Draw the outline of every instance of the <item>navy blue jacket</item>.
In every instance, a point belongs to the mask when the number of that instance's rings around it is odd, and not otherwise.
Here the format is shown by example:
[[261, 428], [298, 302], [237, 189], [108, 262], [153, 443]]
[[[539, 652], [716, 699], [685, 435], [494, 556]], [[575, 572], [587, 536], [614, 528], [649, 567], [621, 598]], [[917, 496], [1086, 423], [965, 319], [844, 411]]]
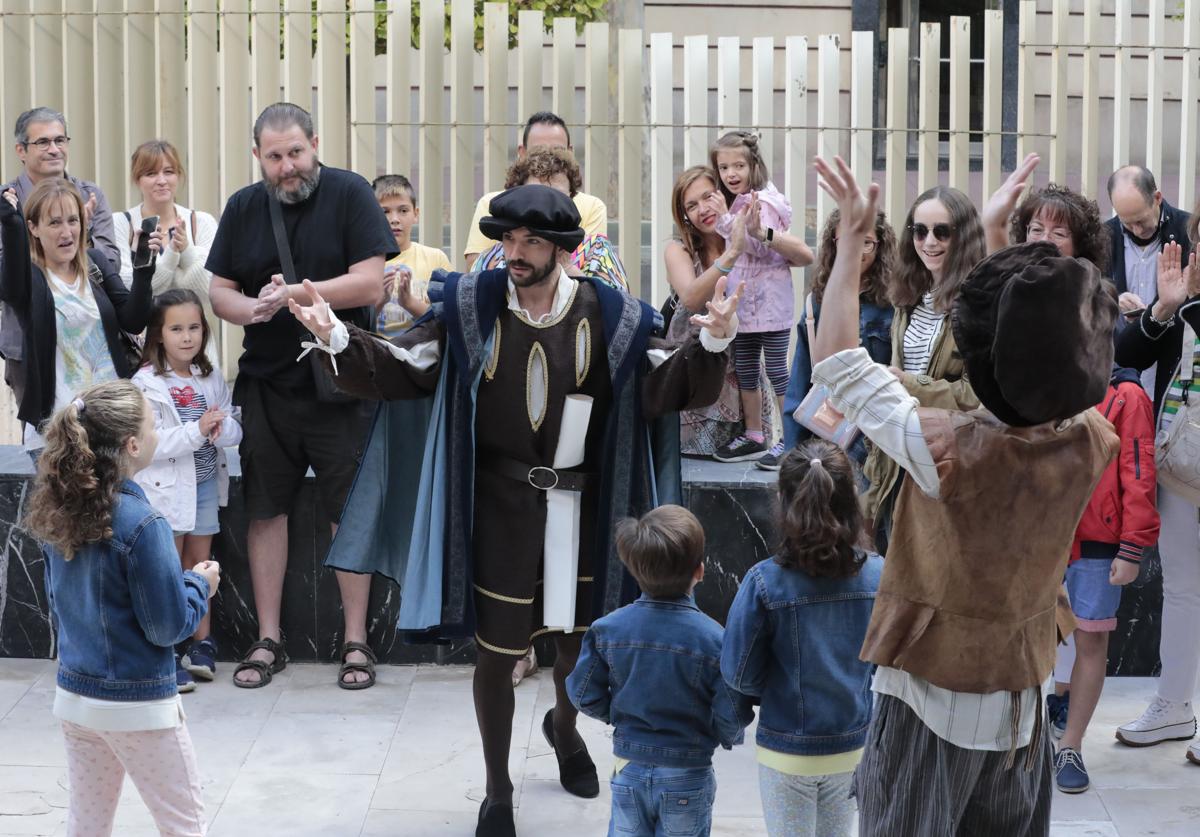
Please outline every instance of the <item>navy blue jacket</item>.
[[85, 545], [68, 562], [56, 548], [44, 544], [46, 587], [58, 642], [58, 686], [82, 696], [117, 701], [142, 701], [166, 698], [177, 694], [174, 646], [194, 633], [208, 608], [209, 583], [195, 571], [181, 571], [172, 530], [164, 518], [149, 505], [140, 486], [127, 479], [114, 497], [111, 539]]
[[748, 571], [728, 615], [721, 668], [728, 686], [761, 703], [756, 743], [773, 751], [795, 755], [827, 755], [852, 751], [864, 745], [872, 707], [870, 684], [873, 666], [859, 659], [880, 579], [884, 559], [871, 553], [856, 576], [841, 579], [817, 578], [798, 570], [785, 568], [772, 558], [762, 561]]
[[566, 683], [571, 701], [581, 712], [613, 725], [614, 755], [642, 764], [684, 768], [709, 766], [717, 745], [728, 748], [743, 741], [743, 729], [752, 718], [751, 704], [729, 689], [721, 678], [720, 663], [723, 630], [719, 624], [699, 610], [691, 596], [674, 599], [657, 599], [644, 596], [594, 622], [585, 635], [578, 663]]

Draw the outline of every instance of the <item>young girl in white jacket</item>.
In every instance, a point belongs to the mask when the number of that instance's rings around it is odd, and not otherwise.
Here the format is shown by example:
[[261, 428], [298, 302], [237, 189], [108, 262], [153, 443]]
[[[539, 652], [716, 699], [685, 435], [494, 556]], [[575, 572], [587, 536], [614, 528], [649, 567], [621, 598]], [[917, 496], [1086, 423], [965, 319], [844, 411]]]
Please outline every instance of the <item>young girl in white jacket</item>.
[[[234, 413], [230, 391], [220, 370], [213, 365], [207, 352], [210, 330], [197, 293], [186, 289], [173, 289], [157, 296], [146, 336], [141, 367], [132, 380], [145, 394], [154, 410], [159, 443], [151, 464], [134, 476], [150, 502], [170, 523], [184, 570], [210, 559], [212, 538], [219, 531], [218, 508], [227, 505], [229, 477], [224, 448], [238, 445], [243, 431]], [[210, 635], [210, 617], [205, 615], [185, 656], [177, 656], [177, 680], [181, 692], [194, 689], [194, 679], [211, 680], [215, 674], [216, 645]]]

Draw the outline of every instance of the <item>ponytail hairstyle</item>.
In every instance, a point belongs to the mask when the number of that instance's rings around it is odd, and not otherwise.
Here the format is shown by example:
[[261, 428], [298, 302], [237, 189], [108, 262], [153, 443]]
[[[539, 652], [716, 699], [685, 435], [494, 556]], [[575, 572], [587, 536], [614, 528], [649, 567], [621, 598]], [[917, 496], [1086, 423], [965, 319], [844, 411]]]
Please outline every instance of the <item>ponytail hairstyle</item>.
[[82, 545], [111, 538], [114, 497], [126, 475], [126, 441], [140, 433], [147, 407], [141, 391], [130, 381], [124, 379], [97, 384], [81, 391], [73, 401], [52, 415], [42, 430], [47, 444], [40, 457], [25, 527], [34, 538], [59, 550], [68, 561]]
[[781, 504], [781, 522], [782, 544], [776, 559], [783, 567], [799, 570], [815, 577], [844, 578], [856, 575], [866, 559], [859, 547], [863, 537], [863, 518], [857, 495], [853, 468], [843, 449], [825, 440], [813, 439], [790, 451], [782, 461], [778, 481]]
[[[713, 171], [719, 173], [717, 158], [718, 153], [724, 151], [740, 151], [744, 154], [749, 170], [749, 181], [748, 185], [750, 190], [759, 190], [764, 188], [770, 180], [767, 166], [760, 152], [758, 136], [748, 131], [732, 131], [721, 136], [710, 149], [710, 165]], [[718, 185], [730, 206], [736, 197], [726, 187], [720, 177], [717, 177]]]
[[139, 367], [150, 365], [156, 375], [166, 375], [170, 370], [170, 366], [163, 343], [162, 334], [166, 312], [172, 307], [191, 304], [197, 307], [202, 328], [202, 343], [192, 363], [199, 367], [202, 378], [213, 373], [213, 367], [207, 353], [211, 333], [200, 298], [194, 291], [184, 288], [176, 288], [165, 291], [154, 298], [154, 304], [146, 332], [146, 337], [139, 363]]

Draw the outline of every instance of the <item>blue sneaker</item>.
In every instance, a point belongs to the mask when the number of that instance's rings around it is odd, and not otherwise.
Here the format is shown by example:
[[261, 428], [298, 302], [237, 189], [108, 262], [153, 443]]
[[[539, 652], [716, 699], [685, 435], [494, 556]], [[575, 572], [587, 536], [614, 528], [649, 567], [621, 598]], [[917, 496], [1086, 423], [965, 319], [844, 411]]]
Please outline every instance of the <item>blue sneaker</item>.
[[193, 676], [187, 669], [183, 667], [180, 656], [176, 653], [176, 671], [177, 689], [179, 693], [185, 693], [193, 691], [196, 685]]
[[1046, 701], [1047, 712], [1051, 735], [1056, 740], [1060, 740], [1065, 732], [1067, 724], [1069, 708], [1069, 690], [1060, 697], [1053, 694], [1047, 696]]
[[1056, 784], [1059, 790], [1065, 793], [1082, 793], [1090, 787], [1089, 777], [1081, 755], [1077, 750], [1067, 747], [1059, 750], [1055, 755], [1054, 764]]
[[215, 678], [217, 648], [214, 640], [209, 637], [192, 643], [187, 652], [182, 658], [182, 665], [194, 678], [207, 682]]

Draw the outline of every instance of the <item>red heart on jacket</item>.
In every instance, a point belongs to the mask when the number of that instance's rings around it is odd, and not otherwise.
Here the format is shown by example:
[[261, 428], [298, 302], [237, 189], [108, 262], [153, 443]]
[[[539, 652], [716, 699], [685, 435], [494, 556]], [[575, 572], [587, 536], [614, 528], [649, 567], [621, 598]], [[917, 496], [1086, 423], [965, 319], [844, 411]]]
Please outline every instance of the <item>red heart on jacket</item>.
[[195, 389], [190, 385], [183, 387], [170, 387], [170, 393], [176, 406], [179, 407], [192, 407], [196, 397]]

